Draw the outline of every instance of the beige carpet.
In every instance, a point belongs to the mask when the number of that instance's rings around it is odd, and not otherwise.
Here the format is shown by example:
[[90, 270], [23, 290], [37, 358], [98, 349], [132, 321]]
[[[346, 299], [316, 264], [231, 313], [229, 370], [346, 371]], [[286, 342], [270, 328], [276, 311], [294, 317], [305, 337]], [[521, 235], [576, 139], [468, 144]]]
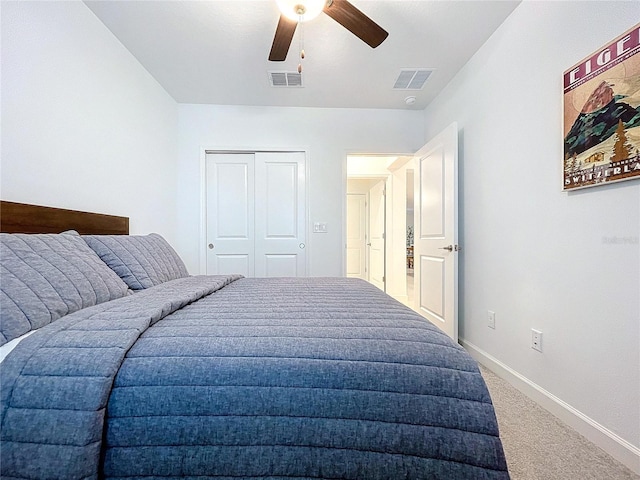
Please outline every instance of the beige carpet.
[[512, 386], [482, 366], [481, 371], [487, 383], [495, 408], [509, 470], [512, 480], [638, 480], [640, 477], [624, 466], [538, 405]]

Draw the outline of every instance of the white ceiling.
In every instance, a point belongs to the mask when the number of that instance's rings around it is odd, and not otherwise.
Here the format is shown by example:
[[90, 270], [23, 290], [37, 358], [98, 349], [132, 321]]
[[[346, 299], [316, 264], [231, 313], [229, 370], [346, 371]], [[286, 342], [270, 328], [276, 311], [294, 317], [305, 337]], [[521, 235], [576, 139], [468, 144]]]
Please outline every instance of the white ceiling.
[[[340, 25], [324, 14], [304, 25], [304, 47], [306, 55], [303, 65], [303, 88], [274, 88], [270, 84], [267, 71], [295, 71], [298, 64], [297, 51], [299, 28], [285, 63], [267, 61], [279, 15], [275, 0], [141, 1], [84, 0], [88, 6], [177, 102], [229, 105], [424, 109], [513, 10], [520, 1], [394, 0], [351, 0], [353, 4], [389, 32], [389, 37], [377, 49], [372, 49]], [[421, 91], [392, 90], [401, 68], [427, 68], [435, 70]], [[418, 99], [413, 106], [407, 106], [403, 100], [411, 94]]]

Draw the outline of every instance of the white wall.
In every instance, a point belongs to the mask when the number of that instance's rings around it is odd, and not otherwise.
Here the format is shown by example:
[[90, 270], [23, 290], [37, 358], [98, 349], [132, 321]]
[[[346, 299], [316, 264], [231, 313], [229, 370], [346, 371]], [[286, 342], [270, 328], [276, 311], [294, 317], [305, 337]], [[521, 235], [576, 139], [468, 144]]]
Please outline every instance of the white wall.
[[191, 273], [199, 271], [200, 240], [201, 154], [204, 148], [257, 149], [302, 149], [308, 152], [309, 175], [308, 182], [310, 222], [327, 222], [328, 233], [316, 234], [310, 233], [308, 238], [309, 274], [313, 276], [343, 276], [344, 239], [343, 232], [345, 194], [346, 153], [406, 153], [416, 151], [424, 142], [424, 120], [422, 112], [403, 110], [377, 110], [191, 105], [179, 105], [178, 225], [181, 235], [177, 246]]
[[354, 194], [368, 194], [370, 189], [377, 183], [382, 179], [372, 179], [352, 178], [348, 178], [347, 183], [347, 193]]
[[3, 2], [2, 7], [2, 119], [1, 198], [7, 200], [129, 216], [131, 233], [159, 232], [175, 244], [177, 129], [177, 104], [82, 2]]
[[[455, 120], [460, 125], [461, 287], [460, 338], [556, 397], [603, 427], [609, 437], [618, 436], [617, 454], [640, 472], [640, 458], [632, 456], [640, 445], [640, 183], [639, 179], [570, 193], [561, 193], [562, 135], [562, 72], [629, 28], [640, 19], [640, 2], [536, 2], [524, 1], [425, 111], [426, 135], [429, 139]], [[531, 328], [542, 330], [544, 354], [530, 349]], [[496, 311], [496, 330], [487, 328], [488, 309]], [[611, 238], [629, 239], [625, 242], [609, 242]]]

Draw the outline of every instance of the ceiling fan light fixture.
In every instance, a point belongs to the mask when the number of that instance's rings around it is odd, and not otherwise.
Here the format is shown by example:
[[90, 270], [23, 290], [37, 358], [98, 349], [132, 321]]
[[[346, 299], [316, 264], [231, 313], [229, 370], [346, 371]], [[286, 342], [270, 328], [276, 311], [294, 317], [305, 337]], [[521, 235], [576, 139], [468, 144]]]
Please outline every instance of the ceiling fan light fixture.
[[327, 2], [326, 0], [276, 0], [279, 8], [283, 15], [292, 20], [297, 22], [300, 21], [304, 22], [312, 19], [318, 16], [323, 10]]

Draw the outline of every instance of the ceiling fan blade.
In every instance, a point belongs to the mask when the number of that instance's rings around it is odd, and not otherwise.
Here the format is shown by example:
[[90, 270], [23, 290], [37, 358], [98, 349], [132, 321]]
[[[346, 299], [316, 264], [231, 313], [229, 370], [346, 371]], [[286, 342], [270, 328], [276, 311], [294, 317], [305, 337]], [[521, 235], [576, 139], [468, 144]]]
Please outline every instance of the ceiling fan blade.
[[388, 33], [377, 24], [358, 9], [346, 0], [333, 0], [333, 2], [329, 2], [323, 11], [332, 18], [373, 48], [378, 46], [387, 38]]
[[269, 61], [283, 61], [285, 60], [297, 26], [297, 22], [290, 20], [286, 16], [281, 15], [277, 26], [270, 54], [269, 55]]

